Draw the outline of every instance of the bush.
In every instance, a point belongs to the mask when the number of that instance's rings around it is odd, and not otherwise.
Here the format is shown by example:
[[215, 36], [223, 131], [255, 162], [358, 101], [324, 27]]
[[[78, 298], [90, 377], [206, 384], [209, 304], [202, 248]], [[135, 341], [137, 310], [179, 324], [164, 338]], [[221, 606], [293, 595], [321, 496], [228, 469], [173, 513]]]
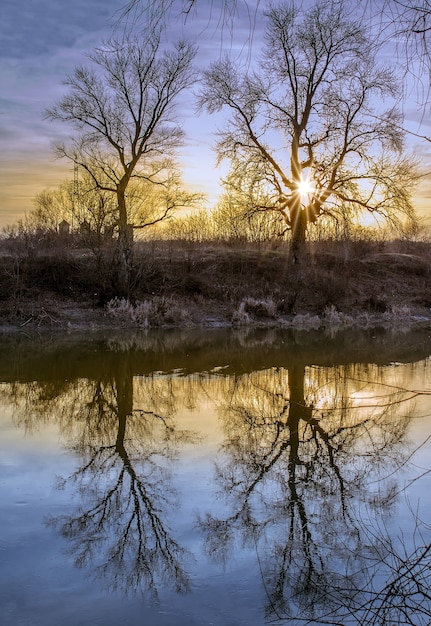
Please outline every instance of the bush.
[[107, 303], [106, 309], [108, 316], [118, 320], [121, 324], [132, 325], [142, 328], [156, 327], [168, 325], [177, 325], [180, 323], [186, 323], [188, 317], [187, 313], [174, 299], [165, 297], [156, 297], [151, 300], [147, 300], [133, 304], [129, 300], [122, 298], [114, 298]]
[[252, 298], [249, 297], [244, 299], [240, 304], [238, 308], [234, 313], [232, 319], [233, 324], [238, 325], [245, 325], [250, 323], [253, 318], [268, 318], [275, 319], [277, 316], [277, 306], [271, 298], [265, 300]]

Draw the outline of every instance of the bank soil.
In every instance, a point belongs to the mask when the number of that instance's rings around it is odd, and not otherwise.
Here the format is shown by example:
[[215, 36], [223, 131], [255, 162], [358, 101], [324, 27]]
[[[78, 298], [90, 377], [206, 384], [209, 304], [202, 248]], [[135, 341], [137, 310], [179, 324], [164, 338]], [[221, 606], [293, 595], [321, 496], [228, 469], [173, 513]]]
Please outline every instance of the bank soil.
[[287, 326], [318, 327], [322, 325], [406, 325], [414, 323], [429, 324], [431, 317], [431, 244], [404, 242], [322, 242], [310, 245], [306, 259], [299, 267], [289, 264], [287, 245], [237, 244], [150, 241], [136, 243], [128, 297], [119, 297], [116, 290], [111, 252], [105, 250], [97, 257], [89, 250], [50, 246], [50, 250], [30, 249], [4, 245], [0, 252], [0, 324], [3, 329], [57, 328], [174, 327], [199, 326]]

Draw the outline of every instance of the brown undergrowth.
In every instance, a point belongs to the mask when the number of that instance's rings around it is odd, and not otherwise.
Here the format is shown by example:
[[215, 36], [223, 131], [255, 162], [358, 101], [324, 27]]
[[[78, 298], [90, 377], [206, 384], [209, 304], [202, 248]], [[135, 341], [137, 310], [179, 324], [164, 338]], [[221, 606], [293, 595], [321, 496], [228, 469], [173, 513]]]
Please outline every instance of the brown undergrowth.
[[299, 267], [289, 265], [287, 245], [204, 243], [150, 241], [136, 243], [128, 295], [120, 298], [116, 291], [111, 250], [96, 256], [88, 250], [62, 246], [40, 249], [3, 243], [0, 253], [0, 324], [10, 327], [84, 325], [131, 326], [145, 328], [154, 326], [221, 325], [269, 325], [292, 324], [314, 327], [323, 324], [373, 323], [377, 320], [403, 323], [412, 318], [427, 318], [431, 313], [431, 243], [405, 242], [322, 242], [311, 244], [304, 262]]

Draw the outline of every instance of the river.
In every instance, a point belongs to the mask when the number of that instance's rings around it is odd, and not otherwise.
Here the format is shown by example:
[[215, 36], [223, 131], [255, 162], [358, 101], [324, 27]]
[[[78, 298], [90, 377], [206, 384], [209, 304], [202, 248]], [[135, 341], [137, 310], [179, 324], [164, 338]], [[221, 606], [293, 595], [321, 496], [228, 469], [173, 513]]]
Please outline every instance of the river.
[[325, 333], [266, 330], [159, 331], [153, 333], [2, 335], [0, 345], [0, 624], [11, 625], [244, 626], [269, 624], [431, 624], [431, 498], [431, 329], [420, 329], [397, 333], [382, 329]]

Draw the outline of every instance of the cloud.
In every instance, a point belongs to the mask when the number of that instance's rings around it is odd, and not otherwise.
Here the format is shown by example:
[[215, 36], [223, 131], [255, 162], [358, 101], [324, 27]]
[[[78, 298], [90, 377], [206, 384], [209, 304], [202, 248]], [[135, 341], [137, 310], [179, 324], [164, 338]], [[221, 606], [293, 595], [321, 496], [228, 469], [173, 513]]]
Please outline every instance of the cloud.
[[[2, 141], [0, 156], [0, 225], [9, 222], [11, 215], [21, 215], [32, 208], [32, 198], [44, 187], [64, 178], [68, 163], [60, 163], [53, 167], [51, 145], [53, 141], [65, 139], [72, 131], [66, 125], [47, 121], [43, 118], [44, 111], [60, 99], [67, 89], [63, 83], [76, 65], [87, 63], [85, 54], [111, 35], [114, 22], [124, 4], [124, 0], [25, 0], [2, 0], [0, 11], [0, 83], [2, 87], [0, 103], [0, 137]], [[200, 64], [205, 65], [213, 54], [222, 51], [215, 22], [208, 19], [208, 7], [203, 0], [201, 13], [192, 20], [177, 19], [174, 30], [168, 32], [168, 41], [184, 37], [201, 39]], [[205, 174], [205, 179], [214, 160], [209, 144], [211, 140], [207, 119], [198, 125], [191, 104], [185, 109], [185, 124], [198, 131], [198, 148], [202, 149], [204, 143], [209, 159]], [[193, 154], [187, 160], [192, 170]], [[203, 172], [199, 166], [198, 176]]]
[[53, 163], [51, 145], [54, 139], [61, 139], [71, 130], [56, 124], [51, 124], [43, 119], [44, 110], [58, 100], [65, 91], [63, 81], [77, 64], [85, 62], [84, 54], [110, 35], [113, 16], [122, 4], [122, 0], [20, 0], [2, 0], [0, 11], [0, 82], [2, 86], [0, 104], [0, 135], [2, 146], [0, 157], [0, 225], [10, 223], [12, 216], [19, 217], [31, 208], [34, 195], [44, 187], [63, 179], [69, 165], [65, 163]]
[[80, 37], [86, 33], [94, 33], [108, 30], [112, 20], [112, 15], [119, 7], [121, 0], [106, 0], [102, 3], [98, 0], [72, 0], [68, 1], [54, 0], [2, 0], [2, 4], [0, 24], [0, 57], [6, 58], [23, 59], [33, 56], [54, 54], [61, 48], [72, 48]]

